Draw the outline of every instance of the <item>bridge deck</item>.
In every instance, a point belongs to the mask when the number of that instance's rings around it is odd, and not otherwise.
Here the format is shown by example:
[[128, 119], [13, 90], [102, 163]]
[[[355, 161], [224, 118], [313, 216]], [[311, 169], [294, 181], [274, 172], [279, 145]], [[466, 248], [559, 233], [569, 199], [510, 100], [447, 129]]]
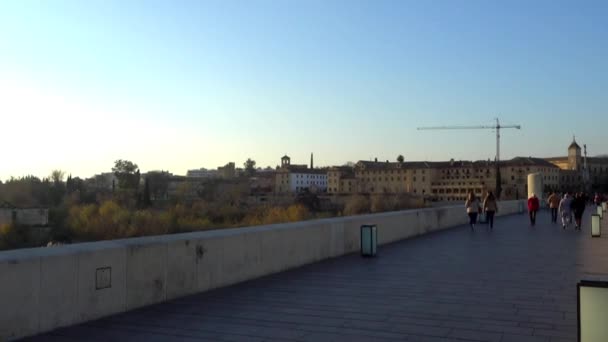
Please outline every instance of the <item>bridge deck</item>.
[[550, 224], [548, 212], [541, 212], [535, 229], [528, 226], [527, 216], [519, 215], [498, 218], [493, 232], [480, 224], [473, 233], [465, 226], [380, 247], [377, 259], [350, 255], [232, 286], [180, 299], [52, 332], [29, 340], [34, 341], [119, 341], [340, 341], [518, 341], [575, 341], [577, 327], [576, 282], [583, 277], [608, 276], [608, 238], [591, 238], [588, 214], [582, 233]]

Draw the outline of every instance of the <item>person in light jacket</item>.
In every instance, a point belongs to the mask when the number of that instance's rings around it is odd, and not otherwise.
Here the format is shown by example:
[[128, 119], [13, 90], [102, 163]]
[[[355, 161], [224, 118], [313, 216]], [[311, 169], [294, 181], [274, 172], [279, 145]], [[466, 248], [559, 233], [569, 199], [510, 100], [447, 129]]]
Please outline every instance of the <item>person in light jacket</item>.
[[572, 200], [569, 193], [566, 193], [560, 202], [558, 207], [561, 217], [562, 224], [564, 231], [568, 225], [569, 226], [572, 220], [571, 204]]
[[474, 231], [474, 227], [477, 221], [477, 218], [478, 214], [481, 210], [480, 202], [479, 201], [475, 195], [474, 192], [470, 192], [466, 201], [465, 204], [466, 211], [469, 217], [469, 223], [472, 231], [473, 229]]
[[488, 224], [490, 229], [493, 229], [494, 220], [494, 216], [497, 211], [497, 203], [495, 197], [491, 191], [490, 191], [484, 200], [483, 205], [483, 210], [485, 211]]

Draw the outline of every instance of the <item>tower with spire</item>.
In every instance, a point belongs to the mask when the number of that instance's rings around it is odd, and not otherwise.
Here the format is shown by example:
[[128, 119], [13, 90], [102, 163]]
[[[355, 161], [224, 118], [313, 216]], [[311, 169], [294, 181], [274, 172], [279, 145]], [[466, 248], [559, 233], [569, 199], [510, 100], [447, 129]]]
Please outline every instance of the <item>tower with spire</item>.
[[573, 136], [573, 140], [568, 149], [568, 167], [571, 171], [572, 170], [580, 171], [582, 167], [582, 163], [581, 148], [577, 143], [575, 139], [575, 136]]

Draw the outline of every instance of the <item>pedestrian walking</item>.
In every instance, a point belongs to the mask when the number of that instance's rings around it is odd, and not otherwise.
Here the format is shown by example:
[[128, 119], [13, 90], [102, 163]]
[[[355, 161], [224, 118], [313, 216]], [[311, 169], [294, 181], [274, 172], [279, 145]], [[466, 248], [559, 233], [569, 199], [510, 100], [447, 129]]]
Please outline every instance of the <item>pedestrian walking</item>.
[[469, 223], [472, 231], [473, 229], [474, 231], [474, 227], [477, 221], [477, 217], [481, 210], [480, 202], [479, 201], [475, 195], [471, 190], [465, 203], [465, 205], [466, 211], [469, 217]]
[[572, 220], [572, 216], [571, 205], [572, 199], [569, 193], [566, 193], [562, 199], [559, 204], [559, 210], [561, 217], [563, 229], [565, 230], [567, 226], [569, 226]]
[[582, 226], [582, 218], [586, 205], [585, 198], [583, 194], [582, 193], [578, 193], [571, 203], [571, 207], [574, 214], [575, 222], [575, 229], [580, 231]]
[[559, 206], [560, 202], [560, 197], [554, 192], [553, 191], [549, 197], [548, 196], [547, 202], [551, 211], [551, 222], [553, 223], [557, 223], [558, 211]]
[[490, 229], [493, 229], [494, 220], [494, 216], [497, 211], [498, 211], [497, 204], [495, 197], [491, 191], [490, 190], [484, 200], [483, 205], [483, 211], [484, 211], [486, 215], [486, 219]]
[[528, 200], [528, 207], [531, 226], [535, 226], [537, 211], [538, 211], [540, 207], [540, 203], [538, 198], [534, 192]]

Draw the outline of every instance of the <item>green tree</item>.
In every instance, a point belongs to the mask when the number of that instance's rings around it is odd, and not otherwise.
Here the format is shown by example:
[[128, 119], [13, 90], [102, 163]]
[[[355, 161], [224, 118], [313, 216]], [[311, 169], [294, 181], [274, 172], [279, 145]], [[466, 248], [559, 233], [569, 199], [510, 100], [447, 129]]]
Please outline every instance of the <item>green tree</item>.
[[63, 182], [63, 178], [65, 177], [65, 172], [61, 170], [53, 170], [51, 173], [50, 178], [53, 183], [59, 183]]
[[245, 172], [248, 176], [252, 176], [255, 174], [256, 170], [256, 162], [253, 160], [249, 158], [248, 158], [246, 162], [244, 164]]
[[398, 155], [397, 160], [397, 162], [402, 163], [404, 162], [404, 158], [403, 155]]
[[138, 166], [134, 163], [130, 161], [122, 159], [115, 161], [115, 165], [112, 169], [112, 171], [118, 180], [118, 185], [120, 189], [131, 190], [137, 190], [139, 185], [140, 177], [140, 172]]
[[54, 170], [51, 172], [50, 179], [51, 180], [50, 193], [51, 201], [53, 205], [59, 205], [62, 201], [66, 193], [66, 185], [63, 181], [64, 175], [65, 177], [65, 172], [60, 170]]

